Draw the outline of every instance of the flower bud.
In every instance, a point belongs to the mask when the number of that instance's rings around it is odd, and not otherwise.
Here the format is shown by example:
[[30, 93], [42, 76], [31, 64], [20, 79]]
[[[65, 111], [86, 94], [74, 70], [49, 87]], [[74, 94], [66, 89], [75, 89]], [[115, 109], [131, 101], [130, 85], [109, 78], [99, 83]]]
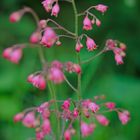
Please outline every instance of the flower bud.
[[14, 23], [19, 21], [21, 18], [23, 14], [22, 15], [20, 11], [16, 11], [18, 12], [13, 12], [10, 16], [9, 18], [10, 22]]
[[53, 6], [51, 15], [56, 16], [57, 18], [59, 11], [60, 13], [60, 7], [58, 3], [57, 3]]
[[98, 19], [96, 19], [96, 24], [99, 28], [101, 25], [101, 21]]
[[30, 42], [34, 44], [39, 43], [39, 42], [41, 38], [41, 34], [37, 31], [38, 32], [34, 32], [30, 37]]
[[101, 115], [97, 115], [95, 116], [97, 120], [100, 124], [104, 126], [108, 126], [109, 122], [109, 121], [105, 116]]
[[107, 11], [108, 7], [102, 4], [97, 4], [99, 5], [95, 6], [95, 9], [100, 12], [103, 13]]
[[23, 114], [22, 112], [17, 114], [14, 116], [14, 122], [18, 122], [22, 120], [24, 116], [24, 112]]
[[42, 29], [46, 28], [47, 25], [46, 20], [40, 20], [39, 24], [40, 28], [44, 28]]
[[91, 20], [87, 17], [89, 16], [86, 16], [83, 22], [83, 29], [86, 30], [92, 30], [92, 25]]
[[90, 52], [91, 51], [95, 50], [97, 47], [96, 42], [95, 44], [94, 40], [89, 37], [88, 36], [86, 42], [87, 48]]

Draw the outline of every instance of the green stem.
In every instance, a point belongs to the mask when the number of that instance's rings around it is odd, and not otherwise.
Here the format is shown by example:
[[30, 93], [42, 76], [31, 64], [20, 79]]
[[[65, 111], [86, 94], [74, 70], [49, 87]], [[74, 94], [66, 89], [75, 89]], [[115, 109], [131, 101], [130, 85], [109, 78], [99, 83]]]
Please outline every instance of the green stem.
[[[78, 35], [78, 12], [76, 6], [75, 0], [72, 0], [73, 10], [74, 8], [75, 22], [75, 33], [77, 37]], [[79, 109], [81, 113], [81, 102], [82, 98], [81, 93], [81, 74], [78, 74], [78, 86], [77, 87], [78, 93], [79, 105]], [[81, 60], [80, 55], [81, 54], [77, 53], [77, 60], [79, 65], [81, 66]], [[80, 129], [81, 123], [81, 114], [80, 112], [79, 125], [79, 131]], [[83, 139], [82, 138], [81, 131], [80, 131], [79, 138], [79, 140]]]

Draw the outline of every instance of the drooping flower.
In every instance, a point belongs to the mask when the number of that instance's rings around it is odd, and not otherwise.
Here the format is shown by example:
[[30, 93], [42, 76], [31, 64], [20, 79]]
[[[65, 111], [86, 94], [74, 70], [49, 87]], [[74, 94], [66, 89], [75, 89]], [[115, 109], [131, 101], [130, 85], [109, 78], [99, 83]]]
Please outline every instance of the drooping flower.
[[63, 103], [61, 108], [64, 110], [68, 110], [70, 106], [70, 99], [66, 100], [65, 99], [64, 103]]
[[60, 7], [58, 3], [57, 3], [53, 6], [51, 15], [56, 16], [57, 18], [59, 11], [60, 13]]
[[96, 42], [95, 44], [94, 40], [89, 37], [88, 36], [86, 42], [87, 48], [90, 52], [91, 51], [95, 50], [97, 47]]
[[122, 112], [118, 112], [118, 116], [120, 120], [123, 125], [127, 124], [130, 119], [130, 113], [128, 111], [124, 111]]
[[88, 108], [94, 113], [95, 113], [100, 109], [99, 105], [95, 104], [97, 103], [92, 102], [90, 104], [89, 102]]
[[109, 50], [113, 50], [117, 45], [115, 41], [111, 39], [108, 39], [106, 42], [106, 49]]
[[81, 68], [79, 64], [73, 64], [73, 68], [72, 66], [73, 72], [74, 72], [78, 74], [82, 73], [81, 72]]
[[95, 9], [100, 12], [103, 13], [107, 11], [108, 8], [109, 7], [102, 4], [99, 4], [95, 6]]
[[37, 31], [33, 33], [32, 34], [30, 37], [30, 42], [34, 44], [39, 43], [40, 39], [41, 39], [41, 35], [40, 32]]
[[109, 120], [103, 115], [97, 115], [95, 116], [97, 120], [100, 124], [104, 126], [108, 126], [109, 122]]
[[39, 24], [40, 28], [44, 28], [42, 29], [46, 28], [47, 24], [46, 25], [46, 20], [43, 20], [43, 19], [39, 21]]
[[22, 120], [24, 116], [24, 113], [22, 112], [17, 114], [14, 116], [14, 122], [18, 122]]
[[36, 125], [36, 121], [34, 112], [28, 112], [30, 113], [26, 114], [22, 121], [23, 125], [29, 128], [34, 128]]
[[76, 108], [74, 108], [73, 114], [74, 118], [77, 118], [79, 114], [79, 110]]
[[88, 124], [84, 122], [82, 122], [81, 125], [81, 132], [83, 137], [84, 137], [88, 136], [92, 134], [95, 128], [95, 124], [91, 123], [92, 124]]
[[42, 127], [42, 131], [45, 135], [49, 135], [51, 132], [51, 125], [49, 119], [45, 119], [43, 122]]
[[111, 110], [115, 108], [116, 104], [113, 102], [108, 102], [104, 104], [106, 105], [105, 106], [109, 109], [111, 109]]
[[52, 47], [57, 40], [57, 37], [55, 32], [52, 28], [48, 27], [47, 27], [44, 32], [43, 36], [41, 40], [41, 44], [44, 45], [44, 46], [49, 48]]
[[124, 63], [123, 61], [123, 57], [119, 54], [115, 54], [115, 60], [118, 66], [119, 65], [120, 65]]
[[92, 23], [90, 19], [89, 19], [87, 15], [84, 19], [83, 24], [83, 29], [86, 30], [92, 30]]
[[34, 87], [41, 89], [39, 90], [44, 90], [46, 87], [46, 81], [43, 75], [42, 74], [38, 74], [36, 75], [32, 74], [28, 76], [28, 82], [33, 84], [33, 86], [36, 86]]
[[64, 80], [64, 75], [61, 69], [55, 67], [51, 67], [53, 68], [50, 68], [48, 76], [48, 79], [52, 81], [56, 84], [59, 84], [63, 82]]
[[75, 49], [77, 52], [81, 52], [80, 51], [83, 47], [83, 45], [79, 42], [77, 42], [76, 45]]
[[96, 24], [99, 28], [101, 25], [101, 21], [98, 19], [96, 19]]
[[18, 11], [17, 12], [13, 12], [10, 16], [9, 18], [10, 22], [14, 23], [19, 21], [21, 18], [23, 14], [21, 13], [23, 12]]
[[64, 140], [71, 140], [71, 132], [68, 128], [64, 133]]
[[20, 47], [9, 47], [11, 48], [6, 48], [3, 52], [3, 57], [8, 60], [16, 64], [18, 64], [22, 56], [22, 48]]
[[50, 12], [52, 10], [52, 6], [54, 1], [52, 0], [45, 0], [42, 2], [43, 6], [47, 12]]
[[59, 61], [56, 60], [51, 63], [51, 67], [56, 67], [54, 68], [62, 69], [63, 68], [63, 64]]
[[45, 136], [43, 132], [41, 131], [37, 131], [36, 134], [36, 140], [43, 140]]

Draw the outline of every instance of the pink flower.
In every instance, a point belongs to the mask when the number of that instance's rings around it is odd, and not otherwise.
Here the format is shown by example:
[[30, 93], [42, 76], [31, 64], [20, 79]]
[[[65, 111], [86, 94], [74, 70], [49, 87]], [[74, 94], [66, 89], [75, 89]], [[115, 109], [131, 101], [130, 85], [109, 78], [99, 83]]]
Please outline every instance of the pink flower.
[[51, 67], [56, 67], [54, 68], [62, 69], [63, 68], [63, 64], [60, 62], [56, 60], [51, 63]]
[[42, 130], [45, 135], [49, 135], [51, 132], [51, 125], [49, 120], [47, 118], [45, 121], [44, 119], [42, 126]]
[[76, 108], [74, 108], [73, 114], [74, 118], [77, 118], [79, 114], [79, 110]]
[[60, 8], [58, 3], [57, 3], [53, 6], [52, 10], [52, 14], [50, 14], [57, 17], [59, 12], [60, 12]]
[[80, 52], [81, 48], [83, 48], [83, 45], [79, 42], [77, 42], [76, 45], [75, 50], [78, 52]]
[[111, 39], [108, 39], [106, 42], [107, 51], [108, 50], [113, 50], [116, 46], [117, 45], [115, 41]]
[[23, 125], [29, 128], [34, 128], [36, 125], [36, 121], [34, 112], [29, 112], [24, 118], [22, 121]]
[[44, 46], [49, 48], [53, 46], [57, 39], [56, 33], [55, 32], [52, 28], [48, 27], [45, 29], [45, 31], [41, 40], [41, 44], [44, 45]]
[[36, 134], [36, 140], [43, 140], [45, 136], [43, 135], [45, 134], [41, 131], [37, 131]]
[[83, 137], [90, 136], [88, 135], [92, 134], [95, 128], [95, 124], [91, 123], [92, 124], [88, 124], [84, 122], [82, 122], [81, 125], [81, 132]]
[[88, 36], [86, 42], [87, 48], [90, 52], [91, 51], [95, 50], [97, 47], [97, 46], [94, 41], [94, 40], [89, 37]]
[[104, 104], [106, 105], [105, 106], [109, 109], [111, 109], [111, 110], [115, 108], [116, 104], [113, 102], [108, 102]]
[[96, 113], [99, 109], [100, 108], [99, 105], [95, 104], [97, 103], [92, 102], [90, 104], [89, 102], [88, 108], [94, 113]]
[[122, 51], [125, 51], [127, 47], [126, 46], [124, 43], [120, 43], [119, 46]]
[[46, 109], [49, 107], [49, 103], [47, 102], [46, 102], [42, 104], [37, 108], [37, 110], [39, 113], [43, 113], [45, 110]]
[[124, 63], [123, 60], [122, 56], [119, 54], [115, 54], [115, 60], [118, 66], [119, 65], [120, 65]]
[[46, 28], [47, 24], [46, 25], [46, 20], [40, 20], [39, 24], [40, 28], [44, 28], [42, 29]]
[[70, 73], [74, 72], [73, 71], [73, 63], [72, 62], [69, 62], [65, 63], [65, 70]]
[[22, 48], [20, 47], [17, 48], [13, 47], [9, 47], [11, 48], [6, 48], [3, 52], [3, 57], [8, 60], [16, 64], [18, 64], [22, 56]]
[[55, 67], [51, 67], [53, 68], [50, 68], [48, 76], [48, 79], [52, 81], [56, 84], [59, 84], [63, 82], [64, 80], [64, 75], [61, 69]]
[[127, 124], [130, 119], [130, 113], [128, 111], [124, 111], [122, 112], [118, 112], [118, 116], [120, 120], [123, 125]]
[[71, 140], [71, 132], [68, 128], [64, 133], [64, 140]]
[[10, 16], [9, 18], [10, 22], [14, 23], [19, 21], [20, 20], [22, 16], [21, 12], [17, 11], [18, 12], [13, 12]]
[[44, 76], [40, 75], [42, 74], [34, 75], [32, 74], [28, 76], [28, 82], [33, 84], [33, 86], [36, 86], [34, 87], [41, 89], [39, 90], [44, 90], [46, 87], [46, 82]]
[[79, 64], [73, 64], [73, 72], [74, 72], [78, 74], [82, 73], [81, 72], [81, 68]]
[[96, 19], [96, 24], [99, 28], [101, 25], [101, 21], [98, 19]]
[[62, 105], [62, 109], [64, 110], [68, 110], [70, 106], [70, 99], [67, 100], [66, 99]]
[[87, 17], [89, 16], [86, 16], [83, 22], [83, 29], [88, 30], [92, 30], [92, 25], [91, 20]]
[[108, 7], [102, 4], [100, 4], [94, 7], [96, 8], [94, 9], [98, 10], [98, 11], [103, 13], [107, 11]]
[[99, 123], [104, 126], [108, 126], [109, 122], [109, 121], [105, 116], [101, 115], [96, 115], [96, 118]]
[[23, 114], [22, 112], [17, 114], [14, 116], [14, 122], [18, 122], [22, 120], [24, 116], [24, 112]]
[[39, 42], [41, 38], [41, 34], [38, 32], [34, 32], [30, 37], [30, 42], [34, 44], [39, 43]]
[[47, 12], [50, 12], [52, 8], [52, 5], [54, 1], [52, 0], [45, 0], [42, 2], [43, 6]]

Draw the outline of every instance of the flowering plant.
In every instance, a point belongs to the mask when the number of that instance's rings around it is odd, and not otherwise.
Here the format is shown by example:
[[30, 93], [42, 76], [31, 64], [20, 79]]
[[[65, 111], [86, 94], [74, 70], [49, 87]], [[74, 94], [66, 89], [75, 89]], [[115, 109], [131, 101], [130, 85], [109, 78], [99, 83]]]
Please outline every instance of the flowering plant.
[[[51, 19], [40, 19], [34, 10], [28, 7], [26, 7], [11, 14], [9, 19], [12, 23], [20, 21], [20, 20], [25, 13], [29, 13], [32, 14], [36, 22], [37, 26], [36, 30], [32, 34], [29, 40], [31, 44], [38, 47], [39, 51], [40, 61], [42, 65], [42, 69], [28, 76], [27, 81], [37, 88], [41, 90], [49, 89], [51, 95], [51, 99], [40, 105], [36, 107], [27, 108], [22, 112], [15, 115], [14, 120], [16, 122], [22, 122], [24, 126], [35, 129], [36, 135], [35, 139], [39, 140], [43, 140], [46, 138], [54, 140], [56, 139], [63, 140], [70, 140], [74, 134], [75, 136], [79, 131], [79, 140], [92, 134], [96, 127], [96, 123], [99, 123], [104, 126], [108, 126], [110, 122], [108, 118], [104, 114], [113, 111], [117, 113], [120, 121], [124, 126], [130, 119], [130, 114], [128, 111], [121, 108], [117, 108], [115, 103], [106, 101], [102, 102], [105, 98], [105, 96], [96, 96], [91, 99], [82, 99], [82, 89], [81, 80], [84, 73], [82, 70], [82, 65], [92, 62], [95, 58], [104, 53], [108, 51], [112, 51], [115, 56], [115, 60], [118, 65], [123, 64], [123, 59], [125, 56], [126, 45], [123, 43], [117, 40], [108, 39], [105, 44], [105, 47], [98, 53], [90, 58], [86, 60], [81, 60], [80, 51], [85, 47], [82, 43], [83, 40], [86, 39], [86, 46], [88, 51], [94, 51], [98, 48], [94, 40], [85, 33], [79, 34], [79, 24], [78, 19], [80, 16], [84, 16], [83, 23], [83, 30], [92, 30], [93, 26], [95, 25], [99, 27], [101, 26], [101, 21], [95, 15], [91, 10], [95, 10], [103, 14], [107, 11], [108, 7], [102, 4], [97, 4], [99, 5], [89, 7], [89, 8], [81, 13], [78, 13], [76, 5], [74, 0], [62, 0], [72, 4], [75, 16], [75, 31], [73, 32], [67, 29], [59, 24], [55, 21]], [[67, 62], [62, 62], [55, 60], [52, 62], [48, 62], [45, 57], [43, 47], [50, 48], [56, 45], [58, 46], [62, 45], [60, 40], [64, 37], [71, 39], [75, 41], [75, 52], [77, 56], [77, 62], [65, 61]], [[26, 46], [26, 42], [22, 44], [17, 44], [5, 49], [3, 52], [3, 57], [8, 60], [14, 63], [18, 64], [21, 59], [23, 54], [23, 50]], [[54, 88], [54, 84], [60, 84], [65, 81], [77, 95], [77, 100], [69, 98], [66, 100], [57, 100]], [[51, 15], [57, 17], [60, 11], [59, 0], [44, 0], [42, 4], [46, 12], [51, 12]], [[77, 87], [74, 87], [72, 83], [68, 79], [65, 74], [66, 73], [76, 73], [78, 78], [77, 79]], [[52, 119], [57, 119], [57, 130], [53, 128]], [[78, 121], [78, 126], [77, 131], [74, 126]], [[64, 34], [58, 34], [60, 29]], [[51, 25], [48, 23], [52, 23]]]

